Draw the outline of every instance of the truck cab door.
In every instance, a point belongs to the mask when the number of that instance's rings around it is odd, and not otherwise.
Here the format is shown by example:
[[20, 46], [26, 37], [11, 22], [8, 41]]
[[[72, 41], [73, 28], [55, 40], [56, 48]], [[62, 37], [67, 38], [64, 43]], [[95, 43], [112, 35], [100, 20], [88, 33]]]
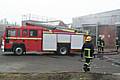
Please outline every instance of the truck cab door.
[[39, 30], [34, 29], [30, 29], [29, 32], [29, 38], [28, 43], [29, 47], [29, 51], [37, 51], [37, 52], [41, 51], [41, 37], [37, 34], [39, 33], [40, 34]]
[[15, 29], [7, 29], [6, 31], [5, 44], [6, 42], [5, 46], [7, 49], [11, 49], [12, 47], [12, 43], [15, 42], [14, 36], [15, 38], [17, 35], [17, 30]]

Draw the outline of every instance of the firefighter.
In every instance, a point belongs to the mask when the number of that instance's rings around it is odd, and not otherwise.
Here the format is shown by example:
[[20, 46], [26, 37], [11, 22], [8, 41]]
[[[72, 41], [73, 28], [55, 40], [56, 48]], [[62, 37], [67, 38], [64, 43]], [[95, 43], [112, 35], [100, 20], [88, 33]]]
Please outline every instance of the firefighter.
[[98, 53], [102, 52], [101, 51], [101, 37], [99, 37], [97, 41]]
[[92, 37], [88, 36], [85, 41], [85, 43], [84, 43], [82, 48], [82, 52], [84, 52], [85, 61], [84, 66], [83, 68], [85, 72], [90, 71], [90, 62], [93, 57], [94, 49], [94, 47], [92, 43], [91, 42], [91, 38]]
[[102, 36], [100, 43], [101, 49], [100, 47], [100, 52], [99, 53], [101, 54], [98, 55], [101, 61], [102, 60], [103, 60], [104, 49], [105, 43], [103, 39], [103, 38]]
[[101, 40], [101, 53], [104, 53], [104, 49], [105, 43], [102, 37]]
[[119, 41], [117, 36], [116, 38], [116, 51], [118, 54], [119, 45]]

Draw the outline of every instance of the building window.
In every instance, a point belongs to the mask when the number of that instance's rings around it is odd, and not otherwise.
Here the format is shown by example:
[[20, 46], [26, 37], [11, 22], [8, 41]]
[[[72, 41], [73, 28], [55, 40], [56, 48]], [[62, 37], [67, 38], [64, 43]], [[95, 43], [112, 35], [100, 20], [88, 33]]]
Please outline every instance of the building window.
[[37, 35], [37, 30], [30, 30], [30, 37], [36, 37]]

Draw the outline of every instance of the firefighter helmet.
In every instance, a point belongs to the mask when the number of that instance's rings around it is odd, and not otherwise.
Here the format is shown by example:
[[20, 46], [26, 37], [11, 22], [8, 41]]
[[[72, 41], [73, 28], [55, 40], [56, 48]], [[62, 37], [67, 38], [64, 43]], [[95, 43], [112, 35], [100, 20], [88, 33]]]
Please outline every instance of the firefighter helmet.
[[85, 41], [91, 41], [92, 37], [91, 39], [91, 36], [88, 36]]

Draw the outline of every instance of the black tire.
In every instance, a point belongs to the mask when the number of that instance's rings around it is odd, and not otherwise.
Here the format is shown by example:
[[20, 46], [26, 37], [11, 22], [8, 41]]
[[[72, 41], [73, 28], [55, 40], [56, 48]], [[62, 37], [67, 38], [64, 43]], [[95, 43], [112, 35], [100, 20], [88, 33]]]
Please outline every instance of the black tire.
[[22, 55], [24, 51], [22, 47], [18, 46], [19, 47], [15, 47], [14, 50], [14, 54], [18, 55]]
[[57, 54], [60, 55], [67, 55], [69, 53], [69, 49], [68, 46], [64, 45], [59, 45], [57, 50]]

